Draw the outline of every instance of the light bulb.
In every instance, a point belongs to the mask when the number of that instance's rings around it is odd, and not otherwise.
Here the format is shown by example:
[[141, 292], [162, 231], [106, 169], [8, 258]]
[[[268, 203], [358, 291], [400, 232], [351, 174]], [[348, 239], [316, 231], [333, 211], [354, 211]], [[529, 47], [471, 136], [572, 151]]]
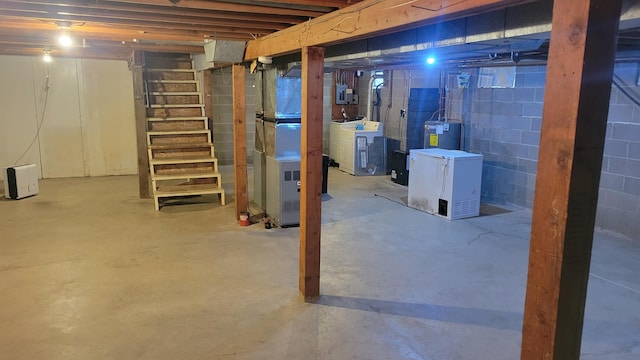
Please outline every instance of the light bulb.
[[52, 60], [52, 58], [50, 54], [49, 53], [45, 53], [43, 56], [43, 61], [47, 63], [51, 62]]
[[68, 47], [72, 45], [72, 41], [70, 37], [68, 35], [64, 34], [62, 34], [59, 39], [59, 42], [62, 46], [67, 47]]
[[436, 61], [437, 60], [433, 57], [428, 57], [426, 61], [428, 63], [426, 64], [433, 65]]

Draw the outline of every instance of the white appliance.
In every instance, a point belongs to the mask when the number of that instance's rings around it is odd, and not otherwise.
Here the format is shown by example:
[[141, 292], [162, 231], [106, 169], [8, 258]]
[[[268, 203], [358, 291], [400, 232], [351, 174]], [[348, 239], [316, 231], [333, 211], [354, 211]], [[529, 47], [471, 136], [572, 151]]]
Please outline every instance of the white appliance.
[[36, 164], [30, 164], [14, 167], [9, 167], [4, 169], [4, 190], [6, 198], [15, 199], [19, 199], [37, 194], [39, 192], [38, 181], [38, 170]]
[[369, 121], [365, 119], [361, 120], [346, 122], [342, 123], [332, 122], [330, 129], [330, 155], [339, 165], [339, 169], [353, 175], [384, 175], [386, 171], [384, 161], [386, 156], [384, 139], [383, 126], [380, 122]]
[[295, 156], [275, 158], [268, 155], [266, 157], [266, 187], [268, 190], [266, 194], [266, 211], [276, 225], [283, 226], [291, 226], [300, 224], [300, 190], [301, 182], [300, 157]]
[[482, 155], [469, 153], [458, 150], [450, 150], [435, 148], [410, 150], [409, 158], [410, 166], [408, 190], [408, 205], [413, 208], [444, 217], [450, 220], [479, 216], [481, 186], [482, 164]]

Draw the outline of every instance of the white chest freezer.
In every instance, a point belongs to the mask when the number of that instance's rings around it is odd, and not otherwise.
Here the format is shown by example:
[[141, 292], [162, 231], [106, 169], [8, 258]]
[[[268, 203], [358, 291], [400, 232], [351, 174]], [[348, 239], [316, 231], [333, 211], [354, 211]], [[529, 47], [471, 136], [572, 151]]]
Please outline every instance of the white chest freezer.
[[409, 160], [410, 166], [408, 192], [408, 205], [413, 208], [444, 217], [451, 220], [470, 217], [479, 216], [481, 186], [482, 164], [482, 155], [470, 153], [458, 150], [450, 150], [435, 148], [410, 150]]

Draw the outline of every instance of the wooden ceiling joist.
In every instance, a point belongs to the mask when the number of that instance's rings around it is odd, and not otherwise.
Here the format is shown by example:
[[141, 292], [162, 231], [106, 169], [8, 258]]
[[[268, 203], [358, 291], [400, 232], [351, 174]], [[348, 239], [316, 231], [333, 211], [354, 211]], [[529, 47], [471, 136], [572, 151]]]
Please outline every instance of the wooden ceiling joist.
[[149, 16], [157, 14], [160, 15], [169, 15], [173, 17], [179, 16], [181, 17], [186, 16], [197, 17], [214, 20], [219, 19], [229, 20], [248, 21], [259, 23], [292, 24], [297, 24], [308, 19], [305, 17], [282, 15], [277, 14], [256, 16], [253, 14], [246, 14], [235, 12], [177, 7], [157, 6], [134, 4], [126, 4], [126, 5], [102, 2], [89, 2], [82, 0], [69, 0], [62, 3], [56, 0], [5, 0], [2, 2], [7, 4], [11, 3], [15, 5], [19, 8], [27, 8], [27, 3], [36, 6], [45, 6], [60, 12], [94, 13], [96, 11], [102, 10], [120, 12], [138, 13]]
[[[107, 25], [85, 24], [71, 29], [70, 35], [77, 38], [102, 39], [111, 39], [129, 42], [135, 39], [149, 40], [180, 41], [203, 41], [209, 37], [213, 37], [214, 33], [207, 31], [185, 30], [181, 30], [161, 28], [148, 29], [115, 27]], [[1, 24], [0, 33], [11, 35], [20, 36], [42, 32], [48, 32], [50, 37], [56, 36], [59, 32], [58, 31], [52, 32], [51, 30], [57, 30], [53, 24], [36, 20], [24, 21], [0, 17]], [[251, 38], [251, 35], [247, 33], [231, 33], [219, 31], [214, 35], [229, 39], [246, 40]]]
[[[290, 4], [301, 5], [316, 6], [320, 4], [331, 7], [339, 8], [343, 8], [357, 2], [352, 0], [324, 0], [320, 1], [316, 0], [286, 0], [286, 3]], [[259, 0], [260, 2], [267, 3], [283, 3], [279, 0]]]
[[[142, 30], [157, 28], [168, 30], [186, 30], [203, 31], [211, 34], [224, 31], [228, 32], [252, 34], [269, 33], [276, 29], [268, 27], [238, 27], [231, 27], [236, 24], [221, 24], [217, 22], [212, 22], [208, 24], [201, 24], [186, 22], [178, 22], [166, 20], [164, 22], [126, 19], [122, 18], [107, 18], [95, 16], [77, 16], [49, 14], [38, 14], [38, 18], [55, 21], [60, 20], [66, 20], [78, 23], [84, 23], [90, 21], [94, 23], [121, 25]], [[13, 11], [4, 11], [3, 15], [9, 18], [13, 17], [18, 18], [22, 15]], [[251, 26], [255, 24], [246, 24]]]
[[223, 11], [260, 14], [267, 15], [286, 15], [308, 17], [316, 17], [324, 15], [327, 12], [285, 8], [281, 7], [274, 7], [251, 5], [215, 1], [199, 0], [182, 0], [175, 4], [167, 0], [118, 0], [116, 1], [109, 1], [113, 3], [128, 3], [170, 7], [199, 9]]
[[[19, 3], [9, 1], [5, 2], [0, 2], [0, 10], [4, 16], [23, 17], [28, 16], [59, 20], [84, 21], [97, 21], [101, 22], [110, 21], [114, 23], [129, 23], [140, 22], [149, 23], [153, 22], [164, 23], [176, 23], [176, 17], [175, 10], [172, 14], [168, 12], [162, 13], [146, 13], [112, 9], [108, 10], [104, 9], [95, 9], [78, 7], [45, 5], [28, 3]], [[225, 18], [224, 16], [210, 17], [200, 15], [180, 13], [180, 23], [192, 25], [209, 26], [217, 26], [240, 27], [241, 23], [234, 19]], [[267, 29], [273, 31], [284, 29], [291, 24], [285, 23], [253, 21], [247, 24], [252, 28]], [[246, 20], [250, 19], [247, 15]]]
[[473, 0], [461, 1], [439, 0], [366, 0], [353, 5], [280, 31], [249, 42], [245, 54], [245, 60], [253, 60], [261, 56], [275, 56], [295, 52], [306, 46], [329, 45], [418, 27], [430, 24], [482, 13], [532, 1], [533, 0]]

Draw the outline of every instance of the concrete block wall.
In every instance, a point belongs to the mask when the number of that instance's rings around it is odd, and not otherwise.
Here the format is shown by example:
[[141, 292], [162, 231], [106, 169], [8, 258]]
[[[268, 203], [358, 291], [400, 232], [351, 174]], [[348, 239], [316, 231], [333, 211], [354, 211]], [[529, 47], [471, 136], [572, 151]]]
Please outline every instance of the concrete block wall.
[[323, 88], [323, 154], [329, 154], [330, 134], [330, 126], [332, 119], [332, 106], [331, 101], [332, 81], [333, 73], [325, 73], [323, 81], [324, 81]]
[[[229, 165], [233, 164], [233, 111], [232, 82], [232, 73], [230, 67], [219, 69], [212, 70], [212, 85], [213, 89], [212, 93], [213, 115], [212, 124], [213, 141], [215, 148], [216, 155], [220, 165]], [[253, 158], [253, 150], [255, 146], [255, 103], [256, 99], [255, 88], [255, 76], [247, 70], [245, 80], [247, 143], [247, 160], [248, 164], [252, 164]]]
[[[614, 84], [612, 89], [600, 185], [598, 210], [596, 220], [596, 226], [626, 235], [640, 241], [640, 224], [638, 220], [640, 216], [640, 102], [640, 88], [636, 85], [638, 77], [638, 63], [620, 63], [614, 69]], [[631, 96], [634, 100], [630, 99], [625, 93]]]
[[471, 98], [470, 112], [465, 120], [467, 135], [466, 143], [469, 151], [484, 154], [482, 197], [486, 201], [500, 204], [509, 203], [524, 207], [532, 207], [538, 154], [543, 95], [545, 82], [545, 66], [531, 66], [517, 68], [516, 88], [477, 88], [474, 75], [471, 86], [466, 90]]
[[[482, 194], [483, 201], [500, 204], [511, 204], [531, 208], [533, 204], [546, 71], [544, 66], [522, 66], [517, 68], [516, 87], [512, 89], [477, 89], [473, 80], [466, 95], [470, 102], [468, 112], [462, 112], [467, 129], [466, 150], [484, 155]], [[636, 238], [640, 230], [640, 179], [640, 107], [637, 102], [640, 98], [640, 89], [636, 84], [638, 73], [638, 63], [622, 63], [615, 66], [615, 80], [636, 102], [632, 100], [614, 85], [612, 89], [602, 169], [596, 227]]]

